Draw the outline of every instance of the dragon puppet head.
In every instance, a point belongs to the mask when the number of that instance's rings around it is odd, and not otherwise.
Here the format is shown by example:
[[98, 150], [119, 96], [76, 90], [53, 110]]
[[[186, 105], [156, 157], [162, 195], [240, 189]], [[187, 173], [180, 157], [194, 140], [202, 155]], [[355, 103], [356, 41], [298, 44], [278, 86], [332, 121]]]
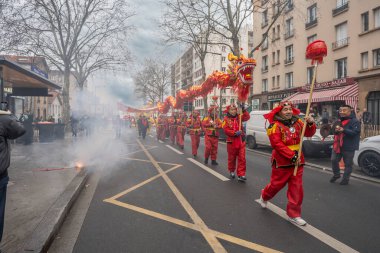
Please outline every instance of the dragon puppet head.
[[244, 55], [240, 54], [240, 56], [235, 56], [234, 54], [230, 53], [229, 52], [228, 59], [232, 64], [230, 67], [231, 72], [237, 76], [244, 85], [249, 85], [253, 83], [253, 76], [252, 74], [254, 69], [256, 65], [256, 60], [252, 58], [246, 58]]

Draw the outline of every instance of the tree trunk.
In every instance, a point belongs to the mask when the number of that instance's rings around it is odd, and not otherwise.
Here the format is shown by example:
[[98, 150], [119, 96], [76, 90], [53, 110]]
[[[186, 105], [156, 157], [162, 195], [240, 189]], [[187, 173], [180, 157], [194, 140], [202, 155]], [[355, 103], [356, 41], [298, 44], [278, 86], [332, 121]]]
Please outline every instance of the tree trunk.
[[65, 63], [64, 74], [64, 84], [62, 93], [63, 103], [63, 120], [65, 123], [66, 124], [69, 122], [70, 118], [70, 94], [70, 67], [69, 63]]
[[233, 53], [235, 56], [239, 56], [240, 55], [240, 51], [239, 40], [238, 38], [235, 38], [232, 40], [233, 44]]
[[[200, 57], [202, 69], [202, 77], [203, 83], [206, 79], [206, 75], [205, 64], [204, 59], [205, 61], [205, 57]], [[208, 94], [203, 98], [204, 106], [204, 114], [207, 115], [208, 105], [207, 103], [208, 99]]]

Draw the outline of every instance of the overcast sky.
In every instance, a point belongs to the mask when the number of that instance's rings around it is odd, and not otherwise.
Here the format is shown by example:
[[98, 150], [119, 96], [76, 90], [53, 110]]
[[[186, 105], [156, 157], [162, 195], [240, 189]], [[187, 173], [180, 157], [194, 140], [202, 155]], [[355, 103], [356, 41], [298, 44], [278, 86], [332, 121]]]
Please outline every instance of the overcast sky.
[[[134, 57], [134, 65], [128, 73], [99, 73], [90, 80], [93, 85], [89, 86], [96, 86], [96, 95], [102, 97], [102, 99], [105, 103], [109, 103], [110, 97], [113, 97], [113, 102], [115, 99], [123, 101], [125, 104], [132, 105], [141, 104], [141, 101], [137, 100], [134, 91], [134, 85], [131, 76], [133, 70], [138, 69], [146, 58], [160, 57], [170, 64], [174, 62], [180, 54], [184, 47], [184, 46], [177, 45], [168, 47], [163, 44], [162, 39], [158, 25], [160, 17], [164, 11], [164, 7], [160, 0], [127, 0], [131, 4], [131, 8], [136, 15], [131, 18], [130, 21], [135, 28], [128, 41], [128, 46]], [[94, 91], [94, 87], [88, 87], [93, 91]]]

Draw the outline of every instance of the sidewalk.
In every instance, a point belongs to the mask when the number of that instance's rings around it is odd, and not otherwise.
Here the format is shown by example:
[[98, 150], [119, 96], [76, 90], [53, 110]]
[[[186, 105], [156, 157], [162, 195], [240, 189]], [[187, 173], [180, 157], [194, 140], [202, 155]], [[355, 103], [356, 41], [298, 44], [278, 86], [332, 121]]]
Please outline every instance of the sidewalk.
[[[58, 229], [57, 223], [62, 217], [50, 217], [54, 213], [55, 216], [64, 216], [68, 206], [71, 203], [83, 185], [86, 178], [82, 173], [78, 173], [74, 168], [74, 160], [73, 143], [72, 139], [66, 139], [48, 143], [40, 143], [36, 142], [30, 145], [12, 144], [11, 161], [11, 165], [8, 170], [10, 179], [8, 187], [5, 220], [5, 228], [1, 248], [5, 253], [24, 252], [26, 246], [37, 239], [38, 243], [48, 240], [48, 238], [43, 238], [52, 236], [52, 230]], [[32, 243], [36, 249], [41, 246]], [[38, 250], [30, 249], [34, 252], [40, 251]]]

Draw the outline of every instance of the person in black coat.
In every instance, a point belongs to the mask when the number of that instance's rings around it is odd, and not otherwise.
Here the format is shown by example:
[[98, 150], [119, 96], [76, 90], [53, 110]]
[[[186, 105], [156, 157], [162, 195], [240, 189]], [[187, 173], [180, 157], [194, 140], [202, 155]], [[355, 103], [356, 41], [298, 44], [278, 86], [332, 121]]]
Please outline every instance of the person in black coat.
[[330, 180], [331, 183], [335, 182], [336, 180], [340, 178], [340, 172], [339, 163], [342, 158], [345, 164], [345, 168], [342, 180], [340, 183], [342, 185], [347, 185], [349, 182], [350, 175], [352, 171], [353, 161], [355, 150], [359, 149], [360, 136], [361, 130], [361, 125], [354, 114], [350, 105], [344, 105], [339, 108], [340, 119], [336, 121], [333, 125], [331, 129], [332, 134], [334, 134], [334, 141], [331, 160], [332, 160], [332, 167], [334, 175]]
[[8, 110], [6, 102], [1, 102], [0, 113], [0, 243], [2, 238], [4, 225], [4, 215], [5, 211], [6, 195], [7, 185], [9, 180], [8, 173], [8, 168], [10, 165], [10, 146], [9, 139], [15, 139], [21, 136], [25, 133], [25, 129], [15, 116], [11, 114]]

